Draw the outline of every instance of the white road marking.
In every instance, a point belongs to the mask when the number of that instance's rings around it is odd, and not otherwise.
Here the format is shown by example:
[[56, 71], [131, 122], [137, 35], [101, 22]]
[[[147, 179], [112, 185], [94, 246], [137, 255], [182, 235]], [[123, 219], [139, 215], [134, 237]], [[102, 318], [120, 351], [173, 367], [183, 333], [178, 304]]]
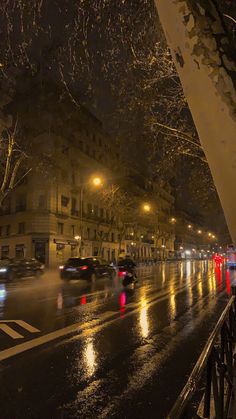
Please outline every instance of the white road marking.
[[32, 326], [26, 322], [22, 320], [0, 320], [0, 323], [15, 323], [22, 327], [24, 329], [32, 333], [36, 333], [40, 332], [40, 330]]
[[[82, 331], [78, 335], [67, 339], [67, 343], [72, 340], [79, 339], [91, 333], [95, 333], [120, 319], [120, 317], [111, 318], [116, 314], [119, 314], [119, 312], [111, 311], [106, 312], [97, 319], [95, 319], [90, 322], [83, 324], [83, 325], [79, 322], [39, 337], [7, 349], [0, 351], [0, 361], [2, 361], [26, 351], [37, 347], [50, 342], [59, 338], [77, 331], [78, 332]], [[170, 296], [168, 292], [166, 295], [162, 294], [161, 298], [155, 299], [147, 302], [147, 307], [152, 306], [164, 300]], [[140, 310], [140, 303], [137, 303], [137, 309], [131, 310], [124, 314], [125, 318], [132, 315]], [[180, 293], [187, 289], [187, 284], [183, 286], [178, 287], [175, 291], [175, 296]], [[102, 320], [107, 320], [107, 323], [97, 324]], [[194, 282], [193, 286], [198, 282], [196, 281]], [[92, 325], [92, 329], [90, 328]]]
[[0, 329], [3, 331], [9, 336], [14, 339], [20, 339], [25, 337], [23, 336], [17, 332], [9, 326], [8, 325], [3, 323], [4, 324], [0, 324]]
[[[31, 340], [15, 346], [4, 350], [0, 352], [0, 361], [2, 361], [16, 355], [44, 344], [71, 333], [82, 330], [86, 333], [85, 329], [92, 325], [91, 324], [92, 322], [94, 326], [101, 320], [106, 320], [111, 317], [118, 313], [109, 311], [103, 314], [99, 319], [95, 319], [94, 321], [83, 324], [79, 323], [74, 324], [47, 334]], [[89, 333], [91, 333], [91, 329], [88, 329]]]

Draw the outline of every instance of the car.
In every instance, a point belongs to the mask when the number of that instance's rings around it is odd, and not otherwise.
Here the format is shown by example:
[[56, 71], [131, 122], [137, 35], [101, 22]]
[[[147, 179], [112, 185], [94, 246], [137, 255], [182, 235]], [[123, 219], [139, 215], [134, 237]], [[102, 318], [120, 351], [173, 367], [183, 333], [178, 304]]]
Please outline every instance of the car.
[[1, 260], [0, 263], [0, 279], [6, 279], [10, 281], [14, 280], [15, 278], [31, 276], [39, 276], [43, 274], [44, 270], [44, 265], [35, 259], [34, 258], [26, 259], [19, 259], [15, 258], [17, 259], [11, 259]]
[[62, 279], [82, 279], [89, 280], [93, 282], [98, 278], [106, 276], [110, 277], [112, 279], [115, 275], [116, 272], [114, 267], [107, 261], [101, 258], [91, 256], [93, 257], [75, 257], [68, 259], [66, 263], [59, 267], [60, 271], [60, 275]]

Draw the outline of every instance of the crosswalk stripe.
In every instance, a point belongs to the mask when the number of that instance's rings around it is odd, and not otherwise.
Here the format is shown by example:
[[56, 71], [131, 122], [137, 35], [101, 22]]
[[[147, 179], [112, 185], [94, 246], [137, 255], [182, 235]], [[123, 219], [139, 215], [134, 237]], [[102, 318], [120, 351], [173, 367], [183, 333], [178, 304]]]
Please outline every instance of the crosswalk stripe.
[[0, 324], [0, 329], [2, 330], [8, 335], [12, 338], [14, 339], [18, 339], [23, 338], [23, 336], [14, 330], [9, 326], [5, 324]]

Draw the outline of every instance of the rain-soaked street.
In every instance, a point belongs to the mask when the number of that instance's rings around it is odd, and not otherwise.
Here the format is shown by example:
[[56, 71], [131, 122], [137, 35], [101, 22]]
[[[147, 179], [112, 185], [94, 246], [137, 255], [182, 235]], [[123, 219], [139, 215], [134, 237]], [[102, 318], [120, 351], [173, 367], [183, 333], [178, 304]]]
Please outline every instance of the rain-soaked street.
[[226, 271], [208, 261], [162, 263], [156, 266], [139, 268], [139, 282], [134, 290], [123, 290], [119, 278], [97, 280], [94, 284], [84, 281], [63, 282], [57, 273], [48, 271], [40, 278], [29, 278], [0, 284], [0, 321], [1, 396], [1, 418], [111, 418], [165, 418], [185, 382], [207, 339], [228, 300], [231, 285], [236, 279], [234, 271]]

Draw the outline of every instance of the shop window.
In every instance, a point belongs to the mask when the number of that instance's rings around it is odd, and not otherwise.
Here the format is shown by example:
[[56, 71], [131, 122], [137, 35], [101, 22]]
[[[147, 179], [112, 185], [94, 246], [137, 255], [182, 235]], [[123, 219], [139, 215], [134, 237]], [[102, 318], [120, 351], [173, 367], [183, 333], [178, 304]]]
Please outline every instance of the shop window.
[[63, 207], [67, 207], [69, 203], [69, 198], [63, 195], [61, 197], [61, 206]]
[[18, 224], [18, 234], [24, 234], [25, 232], [25, 224], [26, 223], [22, 222]]
[[77, 256], [77, 246], [75, 245], [71, 245], [71, 257], [73, 257]]
[[25, 248], [23, 244], [18, 244], [20, 245], [16, 245], [15, 248], [15, 257], [18, 258], [24, 258], [25, 254]]
[[9, 247], [8, 245], [6, 246], [2, 246], [1, 251], [1, 259], [5, 259], [9, 258]]
[[64, 224], [62, 223], [58, 223], [57, 226], [57, 234], [62, 235], [63, 235], [64, 229]]

